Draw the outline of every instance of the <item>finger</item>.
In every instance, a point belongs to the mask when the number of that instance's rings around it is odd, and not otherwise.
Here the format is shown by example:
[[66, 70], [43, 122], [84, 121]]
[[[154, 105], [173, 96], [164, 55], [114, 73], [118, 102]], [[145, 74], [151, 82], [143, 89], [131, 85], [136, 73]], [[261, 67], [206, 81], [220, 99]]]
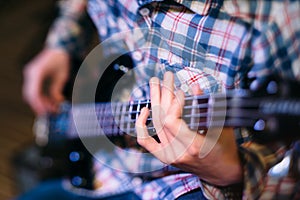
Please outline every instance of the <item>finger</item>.
[[161, 149], [158, 151], [152, 152], [155, 156], [161, 158], [159, 159], [163, 159], [162, 161], [168, 164], [172, 164], [176, 162], [178, 160], [184, 155], [189, 145], [185, 145], [186, 143], [181, 140], [187, 140], [187, 138], [183, 137], [178, 137], [182, 135], [178, 132], [179, 128], [176, 132], [176, 137], [173, 136], [173, 133], [169, 132], [171, 131], [167, 129], [166, 130], [164, 133], [171, 139], [169, 141], [165, 143], [161, 143]]
[[150, 91], [151, 105], [156, 106], [156, 105], [160, 105], [161, 92], [160, 91], [160, 81], [157, 77], [153, 77], [152, 79], [151, 77], [149, 84], [150, 82]]
[[159, 143], [153, 138], [149, 135], [146, 125], [146, 122], [149, 115], [149, 111], [148, 108], [142, 108], [141, 112], [136, 122], [136, 126], [135, 124], [137, 135], [137, 142], [147, 150], [150, 152], [154, 152], [156, 150], [160, 148], [159, 145]]
[[182, 115], [182, 111], [184, 103], [184, 93], [181, 91], [177, 91], [176, 94], [176, 96], [171, 103], [170, 109], [167, 118], [165, 119], [164, 128], [165, 128], [164, 131], [166, 136], [169, 140], [176, 136], [178, 131], [179, 131], [179, 128], [183, 122], [182, 118], [181, 120]]
[[149, 135], [147, 128], [145, 124], [147, 120], [148, 114], [149, 116], [149, 111], [147, 108], [143, 108], [136, 122], [137, 142], [148, 151], [155, 156], [160, 160], [165, 163], [169, 163], [174, 160], [175, 155], [174, 154], [172, 150], [172, 146], [167, 145], [165, 146], [164, 147], [153, 138]]
[[185, 97], [183, 91], [177, 91], [175, 97], [170, 104], [171, 104], [168, 114], [167, 118], [165, 120], [164, 126], [164, 130], [165, 134], [169, 141], [173, 140], [174, 138], [177, 134], [179, 130], [181, 125], [183, 122], [181, 118], [182, 118], [182, 112], [184, 104], [185, 99], [183, 98]]
[[184, 107], [185, 99], [185, 95], [183, 91], [181, 90], [177, 90], [175, 94], [175, 97], [172, 101], [171, 106], [170, 112], [169, 110], [170, 115], [174, 116], [176, 118], [182, 118], [182, 115]]
[[44, 101], [44, 105], [46, 109], [47, 112], [54, 113], [58, 112], [59, 104], [49, 97], [48, 96], [43, 99]]
[[63, 101], [64, 97], [63, 95], [63, 91], [65, 84], [67, 80], [67, 77], [63, 75], [59, 75], [61, 76], [54, 77], [54, 79], [50, 88], [50, 93], [51, 97], [55, 102], [59, 102]]
[[162, 89], [161, 106], [164, 111], [167, 112], [169, 108], [174, 97], [174, 76], [172, 72], [166, 72], [164, 75], [164, 81], [163, 79]]
[[162, 130], [163, 125], [160, 118], [162, 110], [161, 109], [161, 97], [160, 82], [158, 78], [154, 77], [150, 79], [150, 95], [151, 103], [152, 117], [152, 121], [154, 125], [157, 132]]
[[[174, 116], [174, 119], [169, 119], [172, 120], [172, 121], [165, 124], [165, 126], [169, 133], [173, 134], [173, 138], [174, 137], [183, 144], [183, 146], [187, 147], [192, 144], [194, 139], [196, 135], [196, 132], [193, 132], [188, 126], [186, 122], [181, 119], [183, 111], [185, 100], [185, 95], [183, 91], [179, 90], [174, 94], [176, 94], [176, 98], [174, 98], [171, 109], [170, 110], [170, 116]], [[179, 126], [174, 126], [174, 124], [176, 124]]]
[[169, 164], [173, 163], [181, 157], [184, 153], [186, 149], [184, 145], [178, 140], [176, 138], [167, 143], [161, 143], [163, 144], [158, 143], [155, 139], [150, 136], [149, 136], [146, 125], [145, 124], [147, 120], [148, 114], [149, 116], [149, 111], [147, 108], [143, 108], [136, 122], [137, 142], [143, 147], [163, 162]]
[[178, 128], [178, 129], [173, 128], [175, 127], [168, 127], [169, 133], [174, 134], [173, 140], [172, 141], [169, 145], [169, 146], [173, 146], [173, 153], [176, 157], [173, 156], [173, 163], [183, 157], [181, 156], [187, 155], [198, 156], [200, 152], [201, 147], [205, 138], [203, 135], [199, 135], [195, 132], [189, 129], [187, 125], [182, 122]]
[[202, 95], [203, 94], [203, 90], [200, 88], [199, 84], [195, 84], [191, 86], [192, 94], [195, 95]]
[[155, 77], [150, 80], [150, 93], [151, 103], [152, 117], [152, 121], [156, 132], [159, 139], [162, 143], [167, 143], [168, 141], [168, 139], [164, 133], [164, 123], [166, 114], [161, 105], [161, 91], [160, 82], [158, 78]]
[[59, 105], [64, 99], [63, 90], [68, 77], [68, 75], [63, 73], [58, 74], [60, 75], [54, 77], [52, 81], [49, 90], [50, 88], [50, 92], [51, 106], [49, 109], [53, 112], [56, 112], [58, 109]]

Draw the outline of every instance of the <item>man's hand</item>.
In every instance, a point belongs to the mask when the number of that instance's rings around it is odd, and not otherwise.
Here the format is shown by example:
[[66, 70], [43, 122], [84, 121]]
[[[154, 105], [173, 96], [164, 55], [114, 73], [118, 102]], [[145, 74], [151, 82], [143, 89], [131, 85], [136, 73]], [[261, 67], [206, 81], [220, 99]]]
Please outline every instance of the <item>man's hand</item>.
[[[169, 164], [173, 165], [185, 171], [193, 173], [197, 175], [202, 179], [212, 184], [223, 186], [229, 185], [235, 183], [241, 182], [243, 176], [234, 135], [232, 128], [224, 128], [219, 137], [209, 137], [192, 131], [182, 119], [181, 117], [184, 104], [184, 93], [181, 91], [174, 93], [174, 77], [172, 73], [166, 72], [162, 86], [160, 86], [159, 79], [155, 78], [151, 79], [150, 84], [152, 117], [155, 129], [160, 141], [160, 143], [149, 135], [145, 124], [149, 113], [148, 108], [143, 108], [139, 117], [136, 123], [136, 127], [138, 139], [138, 143], [145, 148], [163, 162]], [[204, 143], [213, 144], [215, 146], [210, 147], [208, 153]], [[212, 129], [209, 135], [216, 133], [217, 135], [217, 130]], [[196, 89], [192, 90], [201, 93], [200, 89]], [[209, 141], [211, 140], [218, 140], [216, 141]]]
[[[65, 51], [57, 49], [45, 49], [37, 55], [32, 61], [25, 66], [24, 74], [23, 95], [25, 100], [30, 106], [37, 115], [41, 115], [47, 112], [54, 112], [58, 109], [58, 105], [64, 98], [62, 92], [69, 75], [70, 61], [69, 55]], [[47, 80], [49, 81], [48, 91], [44, 92], [44, 85]]]

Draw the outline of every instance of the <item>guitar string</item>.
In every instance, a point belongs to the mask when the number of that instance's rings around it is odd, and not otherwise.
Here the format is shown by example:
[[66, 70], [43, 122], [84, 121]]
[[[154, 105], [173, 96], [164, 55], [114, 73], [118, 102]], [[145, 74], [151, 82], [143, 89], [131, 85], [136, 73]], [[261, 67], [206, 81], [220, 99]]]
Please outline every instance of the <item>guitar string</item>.
[[[245, 127], [246, 126], [252, 126], [254, 122], [261, 116], [256, 111], [261, 101], [261, 97], [257, 97], [249, 99], [245, 96], [235, 97], [221, 95], [217, 96], [208, 95], [199, 97], [192, 96], [184, 99], [187, 103], [183, 108], [183, 113], [182, 118], [189, 122], [188, 123], [189, 127], [208, 127], [208, 123], [211, 126], [224, 126], [224, 119], [226, 116], [226, 124], [228, 125]], [[105, 131], [106, 135], [113, 135], [120, 134], [126, 129], [126, 132], [134, 132], [135, 130], [134, 124], [140, 111], [140, 107], [145, 106], [151, 106], [150, 100], [144, 100], [142, 101], [133, 101], [129, 103], [113, 103], [91, 104], [95, 107], [92, 107], [90, 103], [84, 106], [80, 106], [77, 108], [84, 108], [90, 111], [104, 111], [101, 115], [97, 115], [99, 126], [97, 130], [99, 133], [99, 127]], [[87, 130], [89, 127], [89, 112], [86, 116], [82, 110], [80, 113], [84, 115], [86, 119], [80, 123], [86, 123]], [[204, 121], [190, 120], [186, 119], [193, 119], [195, 118], [200, 118]], [[147, 126], [147, 130], [153, 130], [154, 126]], [[212, 121], [206, 122], [209, 117], [215, 118]], [[188, 111], [196, 111], [192, 114], [186, 114]], [[112, 134], [106, 134], [110, 130], [114, 130]], [[223, 120], [214, 120], [218, 117], [223, 118]], [[147, 122], [151, 121], [152, 117], [149, 117]], [[227, 108], [224, 112], [220, 108]], [[202, 111], [206, 109], [206, 113]], [[268, 99], [265, 96], [264, 99]], [[219, 111], [215, 111], [216, 108]], [[133, 117], [135, 114], [135, 120]], [[94, 108], [92, 109], [87, 109], [88, 108]], [[150, 112], [152, 113], [151, 107]], [[135, 110], [138, 106], [139, 108]]]
[[[214, 118], [219, 117], [223, 118], [224, 117], [223, 113], [220, 113], [220, 115], [213, 115], [206, 113], [204, 118], [205, 120], [201, 122], [202, 121], [197, 121], [193, 123], [189, 122], [189, 120], [186, 120], [191, 116], [189, 115], [183, 115], [183, 117], [189, 126], [190, 128], [195, 130], [208, 127], [208, 126], [212, 127], [217, 126], [219, 127], [227, 124], [227, 126], [231, 125], [232, 126], [238, 126], [236, 125], [243, 126], [251, 126], [253, 123], [253, 118], [247, 119], [226, 119], [227, 123], [224, 123], [224, 119], [218, 120], [213, 120], [209, 122], [207, 122], [207, 116], [210, 116]], [[95, 134], [98, 135], [97, 133], [101, 128], [105, 133], [105, 135], [122, 135], [122, 132], [135, 132], [135, 129], [134, 124], [136, 120], [135, 119], [123, 120], [121, 124], [117, 122], [113, 119], [115, 117], [113, 117], [110, 112], [109, 115], [104, 115], [103, 119], [106, 119], [105, 123], [104, 123], [100, 121], [99, 123], [99, 127], [95, 130]], [[154, 130], [154, 126], [147, 126], [147, 129], [150, 131]], [[120, 126], [123, 124], [127, 125], [126, 130]], [[88, 130], [89, 124], [88, 126], [89, 122], [87, 119], [87, 122], [85, 126]], [[147, 121], [148, 122], [152, 120], [151, 118], [148, 118]], [[200, 113], [200, 116], [205, 114], [204, 113]], [[110, 120], [107, 119], [110, 118]], [[228, 111], [227, 114], [228, 116]]]
[[[221, 107], [236, 107], [236, 105], [241, 108], [241, 104], [236, 101], [242, 98], [245, 103], [242, 92], [242, 97], [237, 98], [231, 98], [236, 94], [230, 95], [226, 95], [222, 94], [212, 95], [190, 96], [185, 98], [185, 102], [190, 105], [184, 105], [182, 114], [188, 111], [194, 111], [193, 116], [190, 114], [183, 114], [182, 118], [185, 119], [191, 128], [194, 127], [207, 127], [209, 122], [211, 126], [215, 125], [219, 126], [224, 124], [224, 120], [219, 121], [215, 120], [207, 122], [207, 118], [212, 117], [225, 117], [221, 111], [221, 115], [216, 115], [217, 112], [212, 110]], [[121, 102], [113, 103], [101, 103], [93, 104], [94, 108], [89, 104], [84, 104], [76, 107], [81, 109], [83, 108], [87, 109], [90, 108], [88, 113], [93, 112], [93, 108], [96, 112], [104, 111], [101, 115], [97, 115], [98, 121], [101, 128], [105, 130], [113, 130], [118, 132], [122, 131], [126, 129], [127, 132], [131, 132], [135, 130], [133, 126], [136, 120], [140, 110], [134, 110], [134, 107], [138, 107], [142, 105], [146, 107], [151, 105], [150, 100], [141, 100], [137, 101], [133, 101], [127, 104]], [[83, 120], [79, 123], [86, 123], [85, 127], [89, 128], [89, 117], [84, 115], [85, 112], [81, 111], [80, 114], [83, 114], [86, 120]], [[252, 100], [247, 102], [247, 107], [253, 107], [257, 106], [257, 102]], [[201, 122], [196, 120], [186, 120], [190, 117], [196, 118], [200, 118], [204, 121]], [[112, 108], [114, 111], [117, 107], [122, 108], [122, 112], [119, 112], [119, 108], [113, 115]], [[147, 130], [152, 130], [155, 128], [152, 126], [147, 126]], [[207, 112], [200, 111], [198, 114], [196, 110], [200, 109], [205, 109]], [[212, 99], [214, 106], [210, 106]], [[232, 112], [237, 114], [239, 110], [237, 110]], [[147, 121], [152, 121], [151, 117], [149, 117]], [[133, 115], [135, 115], [135, 119], [131, 119]], [[226, 112], [228, 116], [230, 112]], [[152, 111], [150, 108], [150, 114]], [[196, 105], [193, 103], [196, 102]]]
[[[228, 101], [219, 101], [212, 103], [214, 104], [207, 102], [201, 103], [203, 102], [197, 102], [197, 105], [193, 105], [189, 104], [190, 105], [184, 105], [183, 110], [188, 109], [186, 110], [197, 109], [202, 109], [217, 108], [221, 107], [226, 108], [236, 107], [241, 108], [250, 108], [252, 107], [257, 108], [259, 104], [259, 101], [251, 100], [252, 101], [241, 100], [244, 102], [239, 102], [239, 100], [230, 100]], [[77, 107], [77, 109], [82, 111], [84, 114], [83, 110], [86, 109], [92, 111], [104, 111], [102, 110], [106, 111], [100, 114], [107, 114], [114, 113], [110, 111], [115, 108], [117, 104], [108, 104], [104, 103], [106, 104], [95, 104], [94, 106], [90, 104], [87, 106], [83, 107], [81, 106]], [[148, 104], [140, 103], [138, 104], [132, 104], [126, 105], [128, 104], [123, 104], [124, 107], [125, 105], [128, 109], [132, 109], [132, 110], [119, 113], [115, 116], [127, 114], [135, 114], [140, 112], [140, 109], [136, 110], [133, 110], [134, 108], [139, 106], [143, 107], [147, 107]], [[76, 107], [72, 109], [76, 110]]]
[[[216, 105], [210, 106], [209, 103], [204, 103], [201, 105], [192, 106], [188, 105], [189, 106], [184, 106], [182, 113], [183, 113], [182, 117], [184, 118], [191, 117], [209, 117], [207, 116], [223, 117], [223, 113], [226, 112], [226, 116], [236, 116], [240, 117], [245, 116], [245, 112], [244, 114], [243, 111], [247, 111], [249, 115], [252, 115], [257, 113], [255, 111], [250, 110], [254, 110], [259, 106], [255, 103], [254, 102], [251, 106], [247, 105], [247, 107], [243, 108], [239, 106], [234, 105], [234, 101], [232, 104], [219, 104], [217, 107]], [[117, 112], [115, 113], [112, 111], [113, 107], [108, 106], [103, 109], [99, 108], [95, 110], [100, 122], [102, 118], [103, 119], [111, 118], [115, 119], [120, 117], [121, 116], [127, 116], [126, 119], [130, 118], [132, 120], [125, 120], [125, 122], [123, 118], [124, 123], [135, 121], [132, 117], [135, 117], [139, 115], [141, 111], [139, 110], [131, 110], [125, 111], [128, 109], [133, 109], [132, 106], [128, 106], [128, 108], [124, 111], [126, 112]], [[84, 117], [87, 117], [92, 114], [89, 112], [84, 112], [82, 109], [79, 114]], [[183, 114], [187, 111], [192, 111], [192, 110], [197, 111], [191, 114]], [[153, 111], [149, 108], [150, 113], [150, 117]], [[106, 109], [106, 111], [104, 112], [99, 112], [104, 110]], [[198, 109], [204, 109], [201, 111], [201, 110]], [[207, 112], [202, 111], [204, 110]], [[197, 110], [199, 111], [198, 113]]]

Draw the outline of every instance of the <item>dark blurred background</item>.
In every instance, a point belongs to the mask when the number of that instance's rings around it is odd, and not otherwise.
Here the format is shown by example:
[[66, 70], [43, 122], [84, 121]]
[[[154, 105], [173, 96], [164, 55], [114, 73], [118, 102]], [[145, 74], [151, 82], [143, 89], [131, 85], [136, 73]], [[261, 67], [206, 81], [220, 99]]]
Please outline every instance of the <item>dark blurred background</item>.
[[0, 200], [10, 199], [20, 192], [20, 186], [18, 180], [19, 172], [12, 163], [14, 157], [34, 143], [34, 136], [32, 130], [34, 116], [28, 106], [23, 102], [21, 89], [22, 87], [22, 73], [23, 67], [43, 46], [43, 42], [50, 24], [57, 12], [54, 0], [0, 0], [0, 48], [1, 65], [0, 82], [0, 120], [1, 124], [0, 155]]
[[[52, 178], [61, 177], [73, 171], [66, 163], [67, 153], [65, 149], [66, 143], [62, 143], [49, 145], [50, 141], [46, 148], [36, 145], [33, 128], [35, 117], [28, 105], [23, 100], [22, 94], [23, 72], [24, 66], [42, 49], [50, 26], [58, 13], [57, 0], [0, 0], [0, 50], [1, 62], [0, 85], [0, 120], [1, 124], [0, 129], [1, 133], [0, 144], [0, 200], [9, 200], [33, 187], [42, 180]], [[115, 64], [124, 65], [130, 69], [134, 66], [131, 59], [127, 54], [119, 58], [108, 67], [99, 81], [95, 101], [109, 101], [114, 85], [124, 73], [120, 70], [114, 68]], [[72, 75], [65, 89], [65, 93], [66, 97], [70, 97], [72, 86], [72, 81], [77, 69], [79, 68], [82, 60], [78, 58], [72, 58]], [[93, 49], [99, 42], [98, 41], [95, 27], [91, 27], [95, 33], [90, 35], [90, 43], [86, 53]], [[133, 78], [133, 74], [124, 79], [128, 81], [122, 83], [131, 87]], [[89, 172], [90, 170], [83, 170], [79, 170]], [[110, 57], [106, 60], [110, 61]]]

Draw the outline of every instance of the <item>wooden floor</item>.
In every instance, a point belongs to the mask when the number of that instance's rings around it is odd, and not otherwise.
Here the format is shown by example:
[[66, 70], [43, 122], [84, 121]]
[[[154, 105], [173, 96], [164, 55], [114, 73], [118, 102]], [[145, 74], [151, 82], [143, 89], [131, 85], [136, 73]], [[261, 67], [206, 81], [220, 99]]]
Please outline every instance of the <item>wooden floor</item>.
[[27, 60], [41, 48], [44, 37], [54, 10], [54, 0], [15, 0], [13, 1], [0, 1], [0, 55], [1, 59], [0, 88], [0, 121], [1, 125], [0, 154], [0, 200], [10, 199], [18, 193], [15, 180], [16, 173], [14, 171], [11, 164], [11, 159], [16, 152], [20, 151], [33, 141], [32, 125], [34, 117], [27, 105], [23, 102], [21, 93], [22, 83], [22, 69]]

